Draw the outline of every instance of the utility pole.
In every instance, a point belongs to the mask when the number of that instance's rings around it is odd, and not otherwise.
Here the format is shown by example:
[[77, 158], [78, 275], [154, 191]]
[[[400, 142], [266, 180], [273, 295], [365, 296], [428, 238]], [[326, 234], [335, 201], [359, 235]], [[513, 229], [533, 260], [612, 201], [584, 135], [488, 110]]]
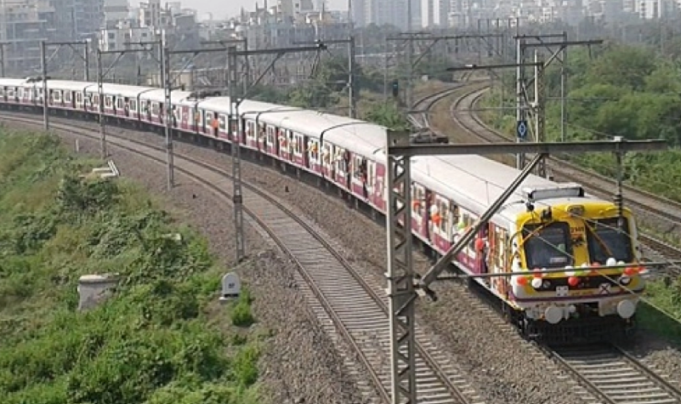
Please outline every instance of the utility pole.
[[[393, 385], [392, 404], [417, 404], [415, 376], [417, 372], [414, 359], [416, 352], [415, 323], [415, 305], [419, 296], [428, 296], [435, 301], [437, 296], [430, 287], [433, 282], [446, 278], [439, 278], [440, 274], [451, 265], [457, 265], [455, 259], [465, 246], [470, 244], [475, 236], [525, 180], [537, 164], [548, 155], [557, 153], [614, 152], [662, 150], [667, 149], [665, 140], [649, 141], [625, 141], [621, 139], [595, 142], [526, 144], [506, 143], [444, 145], [410, 145], [409, 132], [389, 132], [386, 139], [388, 204], [386, 217], [387, 229], [387, 275], [389, 302], [391, 358], [392, 370], [391, 378]], [[411, 244], [411, 203], [410, 158], [418, 156], [447, 155], [465, 155], [469, 154], [484, 155], [505, 153], [535, 153], [536, 157], [532, 161], [476, 221], [474, 225], [418, 280], [414, 271]], [[529, 271], [495, 274], [481, 274], [472, 277], [509, 276], [517, 274], [528, 275]]]
[[[43, 97], [43, 111], [44, 129], [49, 131], [49, 106], [50, 96], [47, 82], [48, 68], [48, 64], [57, 54], [63, 46], [69, 46], [75, 53], [76, 49], [73, 47], [77, 45], [85, 46], [86, 52], [88, 48], [88, 41], [56, 42], [41, 41], [41, 74]], [[89, 61], [87, 57], [82, 56], [84, 63], [84, 67], [86, 78], [89, 68]], [[47, 55], [47, 51], [49, 47], [56, 47], [53, 54], [48, 58]], [[2, 52], [3, 65], [2, 70], [3, 70], [2, 75], [4, 78], [4, 43], [1, 48]]]
[[97, 65], [98, 77], [97, 81], [98, 97], [99, 126], [100, 136], [100, 150], [102, 159], [106, 159], [108, 155], [106, 145], [106, 133], [104, 111], [104, 101], [103, 86], [104, 74], [102, 66], [102, 52], [98, 46], [97, 51]]
[[164, 104], [165, 108], [164, 119], [164, 124], [167, 171], [167, 189], [170, 190], [174, 187], [174, 154], [172, 140], [172, 127], [175, 117], [173, 109], [171, 96], [172, 90], [170, 59], [169, 49], [165, 43], [160, 47], [162, 64], [161, 75], [164, 88]]
[[348, 77], [346, 87], [348, 91], [348, 113], [350, 118], [357, 118], [357, 110], [356, 105], [358, 101], [359, 89], [357, 88], [356, 61], [356, 48], [355, 39], [352, 35], [346, 39], [338, 39], [323, 41], [319, 40], [312, 42], [294, 42], [294, 45], [311, 45], [323, 43], [327, 48], [324, 49], [330, 53], [331, 53], [327, 46], [338, 44], [347, 44], [348, 58], [348, 66], [346, 70]]
[[[526, 87], [524, 81], [517, 81], [519, 101], [531, 105], [532, 107], [531, 111], [535, 120], [534, 124], [535, 142], [540, 143], [544, 142], [545, 120], [544, 114], [545, 108], [544, 85], [544, 72], [548, 63], [540, 62], [536, 56], [534, 63], [499, 64], [495, 65], [467, 65], [463, 67], [456, 67], [448, 68], [447, 71], [493, 70], [498, 69], [534, 67], [536, 78], [534, 82], [535, 87], [534, 92], [534, 99], [531, 103], [528, 98]], [[516, 128], [516, 143], [525, 143], [530, 129], [525, 114], [527, 112], [525, 108], [516, 108], [518, 114], [523, 113], [519, 117]], [[519, 171], [525, 168], [525, 155], [521, 153], [516, 156]], [[538, 171], [538, 175], [545, 176], [544, 162], [537, 162]]]
[[[126, 45], [140, 45], [143, 49], [108, 50], [103, 51], [99, 46], [96, 51], [97, 61], [97, 85], [100, 139], [100, 152], [103, 160], [108, 156], [106, 138], [106, 117], [104, 114], [104, 101], [103, 84], [108, 75], [126, 53], [135, 53], [144, 52], [156, 59], [159, 65], [159, 71], [163, 76], [163, 60], [161, 56], [163, 52], [162, 49], [164, 45], [163, 39], [144, 42], [127, 42]], [[102, 59], [103, 55], [117, 55], [108, 68], [104, 69], [103, 63]], [[159, 46], [159, 58], [153, 54], [153, 46]], [[147, 48], [146, 45], [151, 45], [151, 48]]]
[[46, 41], [41, 41], [41, 66], [42, 94], [43, 114], [44, 126], [44, 130], [47, 131], [49, 130], [49, 121], [48, 98], [49, 98], [47, 82], [47, 66], [46, 45]]
[[[455, 41], [457, 49], [460, 41], [465, 41], [471, 39], [479, 39], [485, 42], [490, 49], [494, 48], [493, 43], [488, 41], [490, 38], [503, 37], [503, 34], [481, 33], [437, 36], [426, 33], [408, 33], [400, 33], [399, 35], [386, 38], [386, 54], [388, 51], [388, 47], [387, 43], [392, 41], [407, 42], [407, 80], [405, 92], [405, 102], [408, 109], [412, 109], [412, 95], [413, 91], [412, 87], [413, 71], [440, 41]], [[419, 55], [415, 55], [412, 51], [415, 42], [426, 42], [425, 48]], [[386, 56], [384, 76], [384, 91], [387, 97], [388, 76], [387, 72], [388, 68], [388, 57]], [[498, 56], [502, 54], [501, 49], [493, 49]]]
[[[567, 72], [565, 66], [568, 46], [589, 46], [602, 44], [603, 40], [568, 41], [566, 31], [558, 34], [528, 35], [516, 34], [516, 60], [517, 66], [516, 85], [517, 131], [516, 142], [525, 142], [529, 127], [527, 121], [526, 113], [529, 98], [527, 89], [534, 80], [536, 94], [543, 94], [545, 83], [539, 83], [539, 76], [529, 80], [525, 77], [526, 53], [527, 48], [544, 48], [550, 53], [544, 65], [544, 69], [557, 59], [561, 64], [561, 140], [566, 142], [566, 116], [567, 112], [566, 95]], [[543, 100], [541, 104], [534, 104], [535, 135], [535, 141], [543, 142], [545, 134], [545, 105]], [[517, 168], [522, 169], [525, 165], [525, 155], [517, 155]], [[538, 175], [546, 177], [546, 165], [543, 161], [539, 166]], [[555, 42], [549, 42], [544, 39], [559, 38], [563, 41]], [[535, 74], [539, 74], [541, 70], [535, 69]]]
[[354, 119], [357, 118], [357, 109], [356, 104], [359, 93], [356, 88], [356, 46], [354, 36], [350, 35], [349, 37], [348, 50], [348, 93], [349, 117]]
[[[522, 65], [526, 57], [525, 50], [528, 48], [543, 48], [549, 52], [549, 56], [546, 64], [547, 68], [552, 62], [557, 60], [560, 64], [560, 104], [561, 126], [560, 124], [561, 141], [567, 141], [567, 135], [567, 72], [566, 66], [567, 60], [567, 48], [571, 46], [589, 46], [602, 44], [604, 40], [568, 41], [567, 32], [563, 31], [562, 33], [556, 34], [530, 35], [516, 35], [517, 57], [517, 63]], [[519, 73], [517, 77], [520, 87], [529, 85], [521, 70], [523, 69], [518, 69]], [[520, 109], [523, 108], [522, 89], [521, 92], [521, 97], [516, 100], [516, 107]], [[548, 42], [544, 40], [552, 38], [559, 38], [563, 41], [555, 42]]]
[[[245, 257], [245, 241], [243, 223], [243, 200], [241, 178], [241, 144], [243, 140], [243, 132], [244, 123], [239, 112], [239, 105], [252, 94], [250, 93], [273, 68], [278, 60], [286, 54], [304, 52], [318, 52], [327, 48], [323, 42], [319, 42], [314, 46], [266, 49], [260, 50], [248, 50], [240, 51], [233, 45], [228, 47], [203, 49], [170, 51], [169, 54], [193, 54], [187, 65], [200, 53], [209, 52], [227, 52], [228, 81], [227, 89], [230, 105], [227, 126], [227, 131], [231, 144], [234, 219], [235, 227], [236, 261], [241, 262]], [[238, 79], [240, 77], [238, 69], [238, 57], [258, 56], [259, 55], [274, 55], [273, 59], [269, 65], [250, 86], [247, 91], [240, 94]]]
[[[412, 85], [414, 65], [413, 59], [414, 55], [414, 41], [409, 40], [407, 47], [407, 76], [405, 94], [405, 102], [408, 109], [412, 109]], [[407, 27], [407, 32], [412, 34], [412, 0], [407, 0], [407, 12], [408, 16]]]
[[[516, 73], [516, 106], [517, 110], [516, 115], [516, 142], [520, 143], [524, 142], [528, 131], [526, 115], [526, 110], [523, 101], [524, 101], [523, 94], [525, 78], [524, 61], [524, 39], [518, 38], [516, 45], [517, 46], [516, 53]], [[523, 169], [525, 165], [525, 154], [518, 154], [516, 157], [516, 169]]]
[[[215, 40], [205, 41], [201, 41], [201, 45], [220, 45], [222, 48], [226, 48], [232, 45], [241, 44], [242, 50], [247, 52], [249, 50], [248, 41], [246, 37], [241, 39]], [[249, 57], [244, 57], [242, 64], [241, 64], [243, 69], [242, 82], [244, 87], [243, 92], [247, 91], [251, 81], [251, 66]]]
[[5, 78], [6, 68], [6, 51], [5, 47], [10, 43], [7, 42], [0, 42], [0, 77], [1, 77]]

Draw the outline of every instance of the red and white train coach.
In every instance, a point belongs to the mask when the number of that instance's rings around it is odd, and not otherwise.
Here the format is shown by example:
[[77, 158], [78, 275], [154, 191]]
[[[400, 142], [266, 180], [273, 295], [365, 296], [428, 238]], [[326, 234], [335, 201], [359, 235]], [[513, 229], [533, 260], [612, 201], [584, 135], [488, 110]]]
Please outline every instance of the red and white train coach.
[[[577, 269], [600, 263], [606, 267], [614, 262], [630, 264], [636, 268], [641, 259], [637, 249], [635, 221], [631, 212], [618, 210], [612, 202], [590, 197], [576, 184], [560, 184], [535, 176], [529, 176], [520, 188], [480, 231], [475, 240], [456, 257], [457, 265], [468, 274], [515, 272], [526, 272], [527, 276], [502, 277], [477, 281], [511, 308], [513, 321], [529, 334], [539, 331], [568, 338], [578, 334], [583, 324], [594, 325], [610, 331], [612, 326], [630, 327], [639, 294], [643, 291], [644, 283], [635, 270], [607, 269], [598, 272]], [[338, 188], [339, 192], [380, 213], [386, 212], [386, 128], [362, 121], [298, 108], [245, 100], [238, 107], [243, 130], [229, 129], [230, 102], [227, 97], [204, 97], [184, 91], [172, 91], [172, 127], [177, 132], [222, 142], [236, 143], [260, 158], [268, 158], [299, 173], [306, 172], [316, 177], [318, 182]], [[518, 174], [517, 170], [479, 156], [443, 156], [412, 158], [412, 230], [414, 236], [430, 254], [443, 255], [498, 197]], [[139, 126], [160, 129], [164, 124], [164, 91], [156, 88], [104, 84], [104, 114]], [[48, 84], [51, 108], [70, 114], [93, 115], [98, 113], [99, 102], [96, 83], [90, 83], [50, 80]], [[41, 109], [42, 82], [0, 78], [0, 100], [4, 107]], [[609, 234], [607, 226], [618, 212], [625, 219], [628, 231]], [[566, 270], [538, 277], [535, 270], [544, 268]], [[614, 292], [608, 295], [599, 294], [605, 282]]]

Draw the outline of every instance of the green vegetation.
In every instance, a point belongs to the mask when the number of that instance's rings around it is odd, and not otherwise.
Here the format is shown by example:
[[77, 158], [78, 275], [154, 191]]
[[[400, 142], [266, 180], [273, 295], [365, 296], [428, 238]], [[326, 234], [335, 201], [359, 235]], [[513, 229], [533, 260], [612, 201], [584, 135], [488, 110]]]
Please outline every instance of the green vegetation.
[[[665, 138], [675, 149], [662, 153], [629, 153], [625, 159], [626, 170], [625, 181], [640, 188], [681, 201], [681, 120], [679, 113], [681, 106], [681, 58], [657, 55], [653, 48], [609, 44], [590, 52], [579, 49], [571, 50], [569, 65], [568, 122], [565, 136], [569, 140], [584, 140], [607, 139], [613, 136], [622, 136], [628, 139]], [[616, 167], [614, 156], [600, 153], [566, 157], [603, 174], [614, 178]], [[560, 103], [550, 101], [547, 107], [547, 139], [560, 140]], [[486, 114], [485, 119], [510, 134], [514, 133], [515, 120], [514, 112], [508, 111], [507, 115]], [[559, 94], [560, 82], [560, 72], [557, 63], [547, 70], [547, 95], [552, 96]], [[494, 92], [484, 100], [487, 105], [498, 105], [499, 93]], [[506, 94], [513, 94], [509, 77], [506, 81], [508, 88]], [[508, 105], [513, 105], [514, 101], [509, 98]]]
[[[236, 304], [228, 308], [217, 307], [215, 296], [223, 270], [215, 266], [204, 241], [191, 231], [176, 224], [169, 214], [159, 209], [142, 190], [122, 180], [81, 179], [77, 174], [89, 172], [96, 162], [71, 158], [55, 138], [24, 133], [0, 133], [0, 360], [0, 400], [3, 404], [22, 403], [96, 403], [100, 404], [149, 403], [260, 403], [256, 388], [259, 345], [248, 330], [230, 325], [247, 326], [253, 323], [250, 294], [246, 291]], [[86, 312], [79, 312], [77, 286], [80, 274], [118, 272], [123, 280], [105, 303]], [[181, 240], [166, 235], [180, 232]]]
[[681, 277], [675, 281], [668, 280], [661, 280], [648, 283], [646, 290], [647, 299], [654, 307], [649, 304], [640, 304], [637, 316], [641, 326], [658, 334], [681, 346]]

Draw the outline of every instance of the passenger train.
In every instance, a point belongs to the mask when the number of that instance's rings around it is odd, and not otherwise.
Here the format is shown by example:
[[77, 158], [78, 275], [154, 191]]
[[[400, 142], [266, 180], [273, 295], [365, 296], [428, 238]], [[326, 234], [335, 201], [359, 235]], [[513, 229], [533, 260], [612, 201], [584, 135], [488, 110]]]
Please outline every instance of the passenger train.
[[[523, 276], [475, 278], [476, 282], [500, 300], [509, 320], [528, 337], [568, 342], [633, 330], [638, 301], [644, 287], [635, 218], [628, 209], [619, 210], [614, 203], [587, 195], [579, 184], [559, 183], [531, 175], [455, 259], [459, 269], [468, 274], [524, 272]], [[212, 142], [238, 143], [262, 160], [266, 159], [297, 172], [317, 177], [317, 183], [337, 189], [339, 193], [377, 214], [383, 214], [386, 209], [386, 128], [368, 122], [291, 107], [247, 100], [242, 102], [239, 109], [244, 131], [228, 131], [229, 99], [221, 96], [203, 96], [185, 91], [172, 91], [172, 126], [174, 134]], [[478, 218], [519, 174], [518, 170], [479, 156], [418, 157], [412, 159], [412, 228], [415, 241], [435, 258], [442, 255]], [[164, 91], [158, 88], [103, 84], [103, 112], [108, 121], [131, 124], [138, 128], [157, 130], [164, 125]], [[91, 119], [100, 112], [97, 83], [48, 80], [48, 104], [52, 114], [81, 119]], [[0, 79], [0, 104], [4, 109], [42, 111], [43, 82], [18, 79]], [[631, 264], [625, 269], [607, 268], [616, 265]], [[537, 273], [547, 269], [560, 272]]]

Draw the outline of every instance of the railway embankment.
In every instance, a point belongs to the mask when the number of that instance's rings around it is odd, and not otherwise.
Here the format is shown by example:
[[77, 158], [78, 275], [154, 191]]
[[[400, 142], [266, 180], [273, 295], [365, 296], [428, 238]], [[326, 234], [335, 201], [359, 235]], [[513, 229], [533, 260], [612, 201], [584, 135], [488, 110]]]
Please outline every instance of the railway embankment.
[[[257, 250], [257, 234], [248, 238], [257, 253], [233, 270], [240, 273], [245, 286], [240, 297], [227, 304], [219, 303], [220, 278], [232, 264], [230, 225], [206, 213], [191, 211], [192, 205], [219, 205], [207, 191], [180, 183], [181, 199], [149, 196], [164, 188], [163, 172], [116, 154], [112, 156], [124, 178], [103, 180], [90, 170], [107, 164], [70, 155], [54, 137], [11, 133], [4, 127], [0, 137], [0, 289], [0, 333], [3, 343], [0, 349], [0, 395], [3, 403], [61, 402], [205, 402], [209, 396], [222, 402], [348, 402], [353, 388], [338, 371], [339, 362], [318, 326], [305, 311], [287, 263], [266, 248]], [[80, 312], [78, 287], [80, 275], [115, 273], [116, 285], [95, 307]], [[80, 139], [81, 151], [96, 153], [96, 144]], [[224, 236], [205, 240], [206, 229]]]

